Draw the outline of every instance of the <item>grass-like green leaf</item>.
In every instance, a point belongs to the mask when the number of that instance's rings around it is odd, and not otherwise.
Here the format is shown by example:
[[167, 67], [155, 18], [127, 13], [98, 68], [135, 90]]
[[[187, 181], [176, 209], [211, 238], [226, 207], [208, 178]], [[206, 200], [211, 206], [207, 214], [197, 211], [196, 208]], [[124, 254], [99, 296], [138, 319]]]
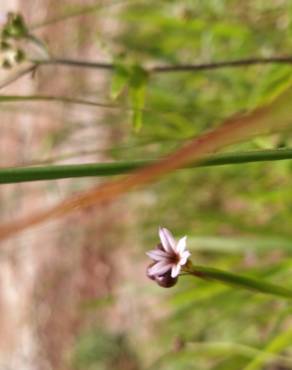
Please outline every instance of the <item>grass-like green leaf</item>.
[[[265, 358], [265, 362], [276, 362], [284, 365], [291, 366], [292, 363], [290, 357], [283, 356], [244, 344], [233, 342], [221, 341], [223, 342], [192, 342], [188, 341], [185, 346], [181, 351], [173, 351], [165, 353], [155, 360], [147, 370], [160, 368], [165, 366], [172, 362], [180, 363], [185, 359], [184, 365], [187, 363], [192, 364], [195, 357], [199, 355], [204, 356], [208, 356], [208, 358], [218, 358], [218, 356], [226, 356], [226, 354], [239, 355], [249, 359], [260, 358]], [[260, 369], [262, 368], [254, 368], [253, 370]], [[252, 370], [248, 368], [247, 368], [243, 370]]]
[[115, 100], [121, 93], [128, 83], [129, 81], [130, 75], [128, 69], [121, 63], [116, 61], [114, 71], [112, 75], [111, 84], [111, 88], [110, 95], [113, 100]]
[[281, 333], [271, 340], [263, 351], [256, 356], [255, 357], [244, 369], [245, 370], [258, 370], [263, 369], [263, 365], [264, 365], [268, 362], [271, 355], [276, 355], [281, 353], [286, 347], [291, 345], [292, 339], [292, 331], [288, 329]]

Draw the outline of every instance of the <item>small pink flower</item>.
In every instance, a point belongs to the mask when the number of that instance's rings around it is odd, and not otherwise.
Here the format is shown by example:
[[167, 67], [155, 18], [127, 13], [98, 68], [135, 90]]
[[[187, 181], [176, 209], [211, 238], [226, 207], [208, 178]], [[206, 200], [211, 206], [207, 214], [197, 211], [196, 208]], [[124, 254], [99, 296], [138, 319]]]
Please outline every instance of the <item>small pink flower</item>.
[[169, 230], [165, 228], [159, 227], [159, 235], [161, 242], [155, 249], [146, 253], [154, 262], [147, 270], [147, 274], [150, 278], [153, 277], [159, 277], [169, 272], [172, 279], [176, 278], [179, 274], [182, 266], [185, 265], [191, 253], [186, 249], [186, 236], [180, 239], [177, 243]]

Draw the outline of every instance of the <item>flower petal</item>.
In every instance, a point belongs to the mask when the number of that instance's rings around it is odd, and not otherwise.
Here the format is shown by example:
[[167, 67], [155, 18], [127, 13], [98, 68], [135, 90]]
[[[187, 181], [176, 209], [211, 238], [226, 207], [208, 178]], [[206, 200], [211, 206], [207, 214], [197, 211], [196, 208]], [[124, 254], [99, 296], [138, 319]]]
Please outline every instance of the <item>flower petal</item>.
[[162, 244], [166, 252], [171, 252], [175, 251], [175, 241], [171, 233], [168, 229], [160, 227], [159, 230], [159, 236]]
[[171, 277], [174, 278], [178, 276], [181, 269], [181, 266], [178, 264], [174, 265], [173, 266], [171, 272]]
[[146, 256], [147, 255], [152, 259], [155, 261], [167, 260], [166, 259], [168, 258], [168, 254], [165, 252], [161, 250], [159, 250], [155, 249], [157, 250], [152, 250], [148, 252], [146, 252]]
[[181, 266], [186, 264], [186, 263], [188, 259], [191, 254], [189, 251], [184, 251], [181, 256], [179, 263]]
[[148, 269], [148, 274], [151, 275], [162, 275], [168, 271], [169, 270], [170, 270], [173, 265], [168, 263], [164, 261], [160, 261], [158, 262]]
[[181, 255], [184, 251], [186, 247], [186, 241], [187, 237], [185, 236], [179, 240], [176, 246], [176, 252], [180, 254]]

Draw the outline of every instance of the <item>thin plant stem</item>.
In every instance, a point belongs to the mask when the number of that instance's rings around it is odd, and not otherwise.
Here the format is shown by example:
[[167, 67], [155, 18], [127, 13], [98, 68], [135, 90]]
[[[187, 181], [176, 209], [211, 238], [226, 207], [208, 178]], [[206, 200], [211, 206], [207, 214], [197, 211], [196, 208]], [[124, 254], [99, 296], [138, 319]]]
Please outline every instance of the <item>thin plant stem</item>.
[[32, 64], [33, 63], [38, 66], [53, 65], [60, 65], [68, 67], [88, 68], [93, 69], [99, 69], [112, 70], [114, 69], [114, 65], [113, 63], [103, 62], [92, 62], [80, 60], [67, 59], [63, 58], [50, 58], [52, 59], [36, 60], [32, 60]]
[[219, 69], [223, 68], [238, 67], [243, 67], [255, 65], [270, 64], [292, 64], [292, 56], [283, 56], [279, 57], [272, 57], [262, 58], [258, 57], [243, 59], [222, 61], [206, 63], [191, 64], [187, 64], [163, 66], [155, 66], [150, 69], [150, 72], [155, 73], [178, 72], [194, 72], [198, 71]]
[[70, 104], [82, 105], [110, 109], [120, 110], [124, 111], [131, 112], [138, 110], [147, 113], [155, 115], [160, 117], [170, 115], [174, 113], [173, 111], [160, 112], [152, 109], [146, 108], [139, 109], [124, 105], [119, 105], [111, 103], [105, 102], [97, 102], [95, 101], [76, 98], [65, 96], [43, 95], [0, 95], [0, 104], [3, 103], [32, 102], [44, 101], [51, 102]]
[[[151, 74], [167, 73], [172, 72], [195, 72], [207, 70], [212, 70], [226, 68], [237, 68], [257, 65], [274, 64], [284, 64], [288, 65], [292, 64], [292, 56], [276, 56], [274, 57], [262, 58], [258, 57], [242, 59], [213, 62], [190, 64], [166, 65], [145, 67], [144, 69]], [[88, 68], [109, 70], [110, 71], [114, 69], [115, 67], [114, 63], [101, 61], [91, 62], [87, 61], [62, 58], [51, 58], [53, 59], [41, 60], [32, 60], [32, 62], [39, 66], [43, 65], [61, 65], [69, 67]]]
[[[148, 165], [154, 164], [157, 160], [137, 160], [133, 161], [124, 161], [104, 163], [98, 163], [63, 165], [31, 166], [32, 167], [13, 167], [0, 169], [0, 184], [16, 183], [21, 182], [48, 180], [83, 177], [111, 176], [116, 175], [125, 174]], [[202, 167], [226, 165], [248, 163], [255, 162], [274, 161], [292, 159], [292, 149], [278, 149], [274, 150], [255, 151], [235, 153], [227, 153], [209, 157], [203, 160], [199, 163], [189, 165], [183, 168]]]
[[132, 109], [128, 107], [120, 107], [120, 106], [108, 103], [103, 103], [92, 101], [81, 99], [74, 98], [63, 96], [38, 95], [0, 95], [0, 104], [5, 103], [26, 102], [24, 101], [30, 102], [45, 101], [65, 103], [71, 104], [84, 105], [98, 107], [113, 109], [120, 109], [132, 111]]
[[0, 82], [0, 89], [2, 89], [11, 84], [15, 82], [21, 78], [27, 75], [32, 73], [32, 74], [36, 71], [37, 67], [35, 64], [33, 64], [16, 72], [7, 77], [5, 80]]
[[[206, 63], [173, 65], [158, 66], [160, 65], [144, 68], [149, 74], [173, 73], [180, 72], [195, 72], [235, 67], [245, 67], [254, 65], [277, 64], [284, 64], [288, 65], [292, 64], [292, 56], [281, 57], [257, 58], [251, 58], [235, 60], [214, 62]], [[33, 65], [18, 73], [0, 85], [0, 89], [14, 82], [25, 75], [36, 70], [39, 66], [58, 65], [67, 67], [80, 68], [98, 69], [100, 70], [113, 71], [115, 67], [114, 63], [99, 61], [93, 62], [89, 61], [77, 60], [62, 58], [49, 58], [51, 59], [34, 60], [30, 60]]]

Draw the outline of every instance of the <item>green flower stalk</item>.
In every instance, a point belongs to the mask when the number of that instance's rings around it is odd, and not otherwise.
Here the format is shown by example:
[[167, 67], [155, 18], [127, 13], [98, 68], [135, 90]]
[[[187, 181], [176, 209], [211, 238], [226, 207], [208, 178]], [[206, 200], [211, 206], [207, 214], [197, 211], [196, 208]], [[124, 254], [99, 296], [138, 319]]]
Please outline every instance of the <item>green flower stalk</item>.
[[182, 270], [184, 273], [203, 279], [212, 281], [218, 281], [231, 286], [235, 288], [242, 288], [250, 290], [256, 293], [260, 293], [283, 297], [284, 298], [292, 298], [292, 290], [288, 289], [288, 288], [273, 284], [256, 278], [243, 275], [236, 274], [218, 269], [212, 267], [193, 265], [191, 261], [188, 261]]

